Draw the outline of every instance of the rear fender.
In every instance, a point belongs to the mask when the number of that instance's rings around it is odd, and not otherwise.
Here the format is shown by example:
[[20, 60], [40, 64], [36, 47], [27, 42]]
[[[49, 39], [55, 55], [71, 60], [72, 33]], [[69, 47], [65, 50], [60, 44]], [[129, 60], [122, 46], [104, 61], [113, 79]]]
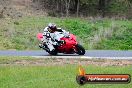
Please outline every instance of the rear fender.
[[43, 33], [39, 33], [38, 32], [37, 37], [38, 40], [42, 40], [43, 38]]

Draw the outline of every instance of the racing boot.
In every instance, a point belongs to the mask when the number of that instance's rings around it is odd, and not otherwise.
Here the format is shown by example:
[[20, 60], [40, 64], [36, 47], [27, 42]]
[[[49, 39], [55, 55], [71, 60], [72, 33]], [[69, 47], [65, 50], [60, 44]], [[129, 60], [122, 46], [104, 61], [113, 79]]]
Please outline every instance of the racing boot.
[[43, 43], [39, 44], [39, 48], [43, 48], [43, 44], [41, 44]]

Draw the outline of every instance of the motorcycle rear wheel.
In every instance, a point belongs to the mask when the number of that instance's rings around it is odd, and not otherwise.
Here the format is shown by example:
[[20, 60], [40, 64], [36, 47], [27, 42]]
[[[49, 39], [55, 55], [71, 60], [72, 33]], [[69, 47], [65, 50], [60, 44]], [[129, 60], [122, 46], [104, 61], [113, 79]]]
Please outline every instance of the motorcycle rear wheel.
[[58, 51], [57, 53], [57, 50], [51, 50], [53, 51], [49, 51], [47, 52], [51, 55], [57, 55]]

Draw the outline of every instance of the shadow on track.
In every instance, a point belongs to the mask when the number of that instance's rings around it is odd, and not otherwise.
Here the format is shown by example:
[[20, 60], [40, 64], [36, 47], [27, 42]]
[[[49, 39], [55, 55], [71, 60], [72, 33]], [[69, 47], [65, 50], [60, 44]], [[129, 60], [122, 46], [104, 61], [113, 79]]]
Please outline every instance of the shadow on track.
[[60, 54], [54, 55], [47, 54], [43, 55], [39, 55], [42, 56], [80, 56], [82, 55], [72, 54]]

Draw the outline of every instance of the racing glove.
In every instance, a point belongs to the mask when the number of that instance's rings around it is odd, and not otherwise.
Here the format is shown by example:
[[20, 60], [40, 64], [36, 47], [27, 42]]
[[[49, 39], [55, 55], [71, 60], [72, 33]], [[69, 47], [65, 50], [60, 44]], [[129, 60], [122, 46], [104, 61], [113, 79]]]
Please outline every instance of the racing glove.
[[65, 44], [65, 41], [63, 40], [60, 41], [61, 44]]
[[61, 44], [65, 44], [65, 41], [63, 40], [59, 40], [61, 41], [56, 40], [56, 41], [60, 47]]

